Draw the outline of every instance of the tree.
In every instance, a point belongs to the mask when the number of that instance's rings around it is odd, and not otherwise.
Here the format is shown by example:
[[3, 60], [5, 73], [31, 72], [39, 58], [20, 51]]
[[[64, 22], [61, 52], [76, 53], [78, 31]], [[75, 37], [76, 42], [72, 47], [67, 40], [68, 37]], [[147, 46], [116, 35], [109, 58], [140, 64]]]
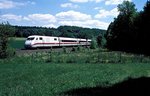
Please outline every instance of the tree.
[[123, 3], [118, 5], [118, 11], [120, 12], [118, 16], [114, 20], [114, 22], [110, 23], [109, 27], [108, 28], [106, 33], [107, 45], [108, 48], [114, 50], [118, 50], [129, 51], [135, 48], [133, 48], [134, 42], [133, 43], [134, 39], [133, 41], [134, 33], [134, 20], [136, 16], [137, 13], [135, 8], [135, 4], [133, 2], [125, 1]]
[[101, 34], [97, 37], [97, 41], [98, 47], [101, 47], [102, 45], [102, 40], [103, 38]]
[[150, 28], [149, 30], [150, 24], [150, 1], [148, 0], [145, 5], [144, 8], [145, 9], [141, 12], [140, 13], [138, 19], [136, 23], [137, 25], [136, 24], [137, 30], [136, 30], [138, 33], [137, 39], [138, 37], [137, 42], [138, 42], [137, 47], [139, 48], [138, 52], [139, 50], [141, 52], [149, 55], [150, 53], [149, 49], [150, 49], [149, 45], [150, 37]]
[[0, 24], [0, 58], [5, 58], [10, 54], [7, 52], [8, 46], [8, 41], [10, 36], [13, 36], [14, 32], [14, 28], [11, 26], [10, 25], [7, 21], [6, 23], [4, 23]]

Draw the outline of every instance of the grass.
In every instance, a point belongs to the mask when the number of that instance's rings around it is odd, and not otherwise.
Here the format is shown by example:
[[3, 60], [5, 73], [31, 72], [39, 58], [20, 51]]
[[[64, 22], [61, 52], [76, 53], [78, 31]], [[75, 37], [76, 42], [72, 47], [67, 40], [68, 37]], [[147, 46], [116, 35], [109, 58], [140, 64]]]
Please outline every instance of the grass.
[[142, 55], [137, 55], [118, 52], [110, 52], [106, 50], [100, 49], [102, 50], [96, 49], [97, 50], [81, 49], [83, 50], [72, 52], [51, 52], [51, 51], [47, 53], [37, 53], [30, 55], [27, 54], [23, 56], [15, 56], [11, 58], [0, 60], [0, 96], [55, 96], [62, 95], [62, 93], [66, 92], [73, 89], [84, 88], [91, 88], [99, 86], [105, 87], [112, 86], [117, 83], [121, 82], [128, 79], [129, 78], [150, 77], [150, 58]]
[[11, 46], [11, 47], [16, 49], [20, 49], [24, 48], [24, 46], [25, 38], [19, 38], [13, 37], [15, 38], [11, 38], [9, 42], [9, 46]]
[[150, 62], [150, 58], [143, 55], [138, 55], [126, 53], [121, 52], [109, 51], [101, 49], [93, 49], [95, 50], [89, 49], [83, 49], [79, 51], [69, 52], [63, 52], [65, 53], [59, 52], [52, 52], [46, 53], [43, 55], [39, 54], [41, 55], [39, 56], [36, 54], [34, 59], [40, 58], [41, 61], [41, 58], [45, 58], [46, 63], [47, 62], [56, 63], [76, 63], [80, 64], [85, 63], [100, 64], [101, 62], [101, 64], [106, 63], [106, 64], [111, 63], [148, 63]]
[[20, 58], [22, 57], [18, 58], [15, 58], [7, 60], [0, 60], [0, 96], [52, 96], [56, 96], [63, 92], [73, 89], [85, 87], [107, 86], [110, 86], [117, 83], [129, 78], [129, 77], [134, 78], [138, 78], [144, 76], [149, 77], [150, 75], [150, 64], [146, 63], [138, 63], [118, 64], [72, 64], [60, 63], [58, 64], [54, 63], [34, 62], [29, 60], [29, 57]]

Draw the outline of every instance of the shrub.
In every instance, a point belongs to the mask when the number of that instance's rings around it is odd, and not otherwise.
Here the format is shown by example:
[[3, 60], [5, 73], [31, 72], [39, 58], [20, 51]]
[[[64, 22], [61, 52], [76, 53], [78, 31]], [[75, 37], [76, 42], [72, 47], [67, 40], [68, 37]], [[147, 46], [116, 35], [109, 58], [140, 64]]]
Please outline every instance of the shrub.
[[13, 36], [13, 35], [15, 31], [13, 27], [11, 26], [10, 25], [7, 21], [6, 23], [1, 23], [0, 26], [0, 58], [3, 59], [1, 58], [6, 58], [12, 53], [8, 53], [12, 51], [8, 51], [8, 41], [9, 37]]
[[16, 54], [16, 50], [14, 48], [8, 47], [7, 52], [6, 50], [7, 56], [8, 57], [12, 57]]
[[96, 49], [97, 47], [97, 43], [95, 39], [93, 38], [91, 42], [90, 48], [92, 49]]
[[63, 47], [63, 52], [66, 53], [67, 53], [67, 51], [66, 47]]

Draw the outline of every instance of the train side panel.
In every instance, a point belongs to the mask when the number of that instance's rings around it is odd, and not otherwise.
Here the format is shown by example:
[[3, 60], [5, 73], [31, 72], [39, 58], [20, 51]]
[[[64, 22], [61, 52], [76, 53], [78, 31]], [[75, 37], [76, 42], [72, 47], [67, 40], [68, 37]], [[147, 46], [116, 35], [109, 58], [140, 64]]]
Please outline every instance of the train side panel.
[[83, 46], [88, 45], [88, 47], [91, 43], [91, 40], [87, 39], [80, 39], [79, 42], [79, 44]]
[[60, 46], [75, 46], [79, 45], [79, 39], [75, 38], [71, 38], [59, 37], [60, 42]]
[[43, 43], [44, 47], [59, 46], [59, 41], [58, 37], [44, 37], [43, 39]]

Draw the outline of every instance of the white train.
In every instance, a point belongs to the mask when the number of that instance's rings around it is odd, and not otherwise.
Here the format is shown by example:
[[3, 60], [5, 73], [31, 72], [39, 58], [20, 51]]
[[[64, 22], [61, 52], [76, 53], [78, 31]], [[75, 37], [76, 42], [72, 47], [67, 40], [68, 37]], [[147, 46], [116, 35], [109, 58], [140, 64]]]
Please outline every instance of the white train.
[[34, 35], [30, 36], [26, 39], [25, 43], [25, 47], [26, 49], [33, 48], [39, 48], [52, 47], [67, 46], [75, 46], [82, 45], [80, 46], [89, 45], [91, 44], [91, 40], [89, 39], [72, 38], [60, 37], [47, 36], [43, 36]]

